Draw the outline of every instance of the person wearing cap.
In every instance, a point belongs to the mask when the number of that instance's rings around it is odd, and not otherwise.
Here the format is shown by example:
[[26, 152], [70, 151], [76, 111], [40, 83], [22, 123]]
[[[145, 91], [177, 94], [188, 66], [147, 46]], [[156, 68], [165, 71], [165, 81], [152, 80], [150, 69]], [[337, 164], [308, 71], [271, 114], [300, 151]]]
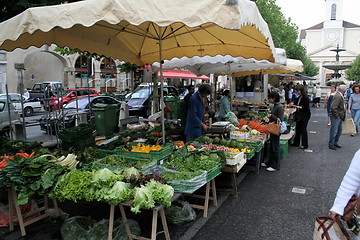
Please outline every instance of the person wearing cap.
[[202, 136], [202, 130], [206, 131], [209, 127], [203, 122], [205, 109], [203, 99], [209, 95], [211, 94], [212, 90], [211, 86], [207, 84], [202, 84], [194, 94], [190, 97], [188, 107], [186, 122], [185, 132], [186, 138], [186, 142], [188, 142], [193, 140], [201, 136]]
[[330, 133], [328, 148], [332, 150], [337, 150], [337, 148], [341, 148], [341, 147], [338, 143], [342, 130], [342, 121], [344, 121], [346, 116], [346, 112], [344, 94], [345, 93], [347, 89], [346, 85], [340, 85], [337, 92], [335, 94], [332, 101], [330, 108], [330, 118], [331, 122]]

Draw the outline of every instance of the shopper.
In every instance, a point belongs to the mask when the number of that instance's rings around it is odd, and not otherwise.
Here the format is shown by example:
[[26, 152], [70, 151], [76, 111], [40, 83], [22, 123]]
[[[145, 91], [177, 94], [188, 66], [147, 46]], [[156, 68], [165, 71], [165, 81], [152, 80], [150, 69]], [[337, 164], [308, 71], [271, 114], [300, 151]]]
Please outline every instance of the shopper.
[[321, 94], [322, 92], [319, 83], [317, 86], [316, 84], [315, 90], [316, 88], [315, 97], [313, 101], [313, 106], [316, 107], [320, 107], [320, 102]]
[[[269, 159], [267, 163], [262, 163], [262, 166], [267, 167], [266, 170], [272, 172], [279, 170], [280, 170], [280, 136], [274, 135], [275, 134], [270, 134], [270, 154]], [[280, 104], [280, 97], [278, 93], [276, 92], [270, 92], [268, 96], [269, 102], [274, 104], [270, 114], [268, 114], [269, 121], [272, 122], [277, 122], [278, 120], [283, 121], [284, 111], [282, 104]]]
[[[295, 105], [294, 105], [297, 109], [295, 115], [296, 127], [296, 131], [294, 140], [293, 145], [298, 147], [302, 149], [307, 149], [308, 147], [308, 141], [307, 126], [311, 116], [310, 108], [309, 103], [309, 99], [306, 92], [304, 87], [300, 86], [297, 90], [299, 95], [299, 97], [295, 103]], [[300, 139], [301, 141], [301, 146], [300, 143]]]
[[[353, 94], [350, 95], [348, 105], [348, 113], [351, 114], [352, 117], [354, 121], [356, 129], [356, 133], [360, 132], [359, 131], [360, 110], [360, 85], [356, 84], [352, 86], [352, 90]], [[354, 136], [354, 134], [350, 135], [353, 136]]]
[[219, 112], [221, 119], [221, 120], [225, 120], [225, 115], [230, 112], [230, 101], [229, 97], [230, 91], [228, 90], [224, 90], [222, 94], [223, 96], [220, 100], [220, 108]]
[[202, 84], [199, 88], [197, 92], [196, 92], [190, 97], [189, 102], [189, 106], [187, 114], [186, 125], [185, 129], [186, 141], [187, 142], [191, 141], [201, 136], [203, 131], [207, 130], [208, 126], [203, 122], [204, 116], [204, 107], [203, 98], [204, 98], [211, 94], [212, 90], [211, 86], [207, 84]]
[[312, 95], [312, 99], [311, 99], [313, 103], [312, 106], [315, 107], [315, 101], [314, 103], [315, 99], [317, 90], [316, 85], [317, 84], [313, 84], [312, 93], [311, 97]]
[[287, 104], [291, 103], [292, 98], [293, 94], [293, 90], [294, 92], [293, 88], [292, 83], [289, 83], [288, 86], [288, 96], [287, 100], [286, 98]]
[[344, 215], [344, 210], [354, 193], [358, 196], [360, 195], [360, 149], [355, 154], [349, 167], [341, 183], [336, 195], [333, 206], [331, 208], [329, 213], [329, 217], [333, 218], [337, 215]]
[[285, 93], [284, 86], [280, 85], [279, 88], [279, 93], [278, 91], [280, 98], [280, 102], [281, 104], [285, 104], [286, 102]]
[[333, 98], [330, 108], [330, 114], [331, 124], [329, 142], [328, 147], [329, 145], [329, 149], [333, 150], [337, 150], [337, 148], [341, 148], [341, 147], [338, 143], [342, 130], [342, 121], [344, 121], [346, 116], [344, 94], [346, 90], [346, 85], [340, 85], [337, 92], [336, 93]]
[[332, 100], [336, 92], [336, 87], [335, 85], [331, 85], [330, 90], [327, 94], [324, 102], [324, 108], [328, 109], [327, 110], [328, 120], [328, 126], [332, 125], [331, 124], [330, 115], [330, 106], [332, 102]]
[[25, 88], [23, 91], [23, 96], [25, 99], [26, 100], [30, 98], [30, 95], [27, 89]]
[[184, 98], [185, 112], [185, 118], [187, 115], [189, 101], [191, 97], [194, 93], [195, 91], [195, 89], [194, 85], [190, 85], [186, 88], [188, 89], [188, 93], [186, 94]]

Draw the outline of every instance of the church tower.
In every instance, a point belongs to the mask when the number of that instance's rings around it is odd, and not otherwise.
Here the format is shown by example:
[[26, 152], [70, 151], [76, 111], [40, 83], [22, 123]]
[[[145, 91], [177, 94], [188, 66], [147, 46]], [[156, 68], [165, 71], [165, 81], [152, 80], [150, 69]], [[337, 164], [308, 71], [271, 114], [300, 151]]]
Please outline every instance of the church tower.
[[343, 0], [325, 0], [326, 5], [325, 10], [326, 10], [325, 19], [323, 27], [322, 46], [332, 45], [334, 46], [339, 45], [339, 47], [343, 47], [343, 41], [344, 31], [342, 15], [342, 4]]

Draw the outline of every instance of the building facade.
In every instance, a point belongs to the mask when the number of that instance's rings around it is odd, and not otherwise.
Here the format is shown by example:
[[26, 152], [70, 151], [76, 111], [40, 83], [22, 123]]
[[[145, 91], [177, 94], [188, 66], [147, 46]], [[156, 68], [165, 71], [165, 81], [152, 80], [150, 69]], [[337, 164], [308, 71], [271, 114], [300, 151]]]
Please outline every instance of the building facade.
[[[117, 66], [123, 62], [109, 58], [103, 58], [99, 61], [92, 59], [88, 60], [86, 57], [75, 54], [63, 56], [54, 51], [56, 45], [45, 45], [40, 48], [36, 47], [31, 47], [27, 49], [16, 49], [12, 52], [0, 51], [0, 93], [6, 93], [6, 84], [9, 92], [20, 92], [22, 81], [25, 88], [31, 89], [35, 83], [51, 81], [60, 81], [64, 84], [65, 88], [86, 87], [93, 87], [102, 92], [106, 91], [123, 90], [127, 87], [133, 87], [132, 75], [120, 72]], [[25, 68], [22, 70], [16, 68], [19, 64]]]
[[[316, 25], [306, 29], [301, 30], [300, 35], [301, 44], [307, 49], [307, 54], [312, 61], [320, 68], [318, 78], [322, 86], [323, 85], [332, 78], [333, 71], [322, 67], [325, 65], [346, 65], [351, 64], [360, 53], [360, 25], [348, 22], [343, 20], [342, 6], [343, 0], [325, 0], [325, 9], [326, 13], [324, 21]], [[340, 61], [337, 63], [335, 57], [336, 53], [330, 50], [335, 49], [338, 45], [340, 49], [344, 49], [346, 50], [339, 53]], [[346, 82], [345, 71], [340, 71], [342, 81]]]

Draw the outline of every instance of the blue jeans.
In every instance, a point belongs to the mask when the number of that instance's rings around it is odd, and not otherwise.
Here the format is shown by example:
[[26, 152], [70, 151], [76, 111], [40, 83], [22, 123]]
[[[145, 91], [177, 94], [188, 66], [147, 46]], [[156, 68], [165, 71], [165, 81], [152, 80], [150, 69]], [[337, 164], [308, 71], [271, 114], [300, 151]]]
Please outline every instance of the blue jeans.
[[360, 109], [355, 109], [357, 110], [351, 110], [351, 114], [355, 124], [356, 130], [356, 132], [359, 132], [359, 128], [360, 114]]
[[336, 118], [333, 116], [330, 117], [331, 121], [330, 135], [329, 142], [329, 147], [333, 147], [336, 143], [337, 145], [342, 131], [342, 119], [340, 118]]

